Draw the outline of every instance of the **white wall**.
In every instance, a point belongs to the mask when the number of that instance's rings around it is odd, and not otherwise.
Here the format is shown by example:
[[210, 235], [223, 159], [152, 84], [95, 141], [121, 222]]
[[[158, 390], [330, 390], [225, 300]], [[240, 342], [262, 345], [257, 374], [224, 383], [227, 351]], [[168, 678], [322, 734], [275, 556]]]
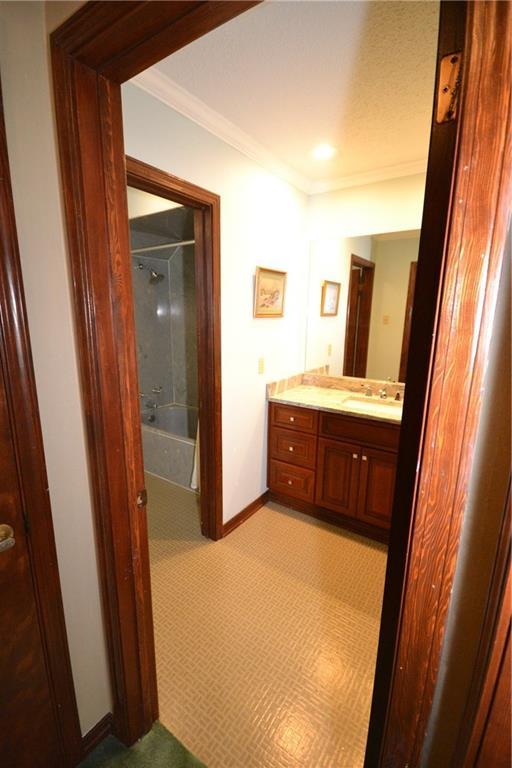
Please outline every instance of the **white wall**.
[[[127, 83], [123, 88], [124, 133], [126, 153], [221, 195], [221, 286], [224, 521], [232, 518], [266, 489], [266, 383], [302, 371], [304, 366], [308, 263], [308, 253], [305, 227], [307, 197], [202, 128], [134, 86]], [[253, 279], [257, 265], [288, 272], [284, 317], [277, 319], [253, 319]], [[265, 358], [265, 373], [258, 376], [258, 360]]]
[[419, 236], [410, 239], [382, 240], [373, 238], [372, 259], [375, 264], [372, 306], [371, 313], [367, 368], [367, 378], [397, 380], [399, 375], [401, 351], [411, 262], [417, 261], [419, 245]]
[[[350, 272], [351, 254], [355, 254], [363, 258], [370, 259], [372, 241], [370, 236], [355, 238], [338, 238], [314, 240], [310, 245], [310, 269], [306, 359], [306, 370], [329, 364], [330, 375], [342, 375], [343, 367], [346, 318]], [[322, 285], [325, 279], [341, 283], [339, 308], [337, 316], [321, 317], [320, 310]], [[331, 345], [331, 354], [329, 355], [329, 345]]]
[[402, 177], [363, 186], [344, 189], [333, 192], [315, 195], [310, 198], [308, 218], [308, 235], [311, 240], [322, 238], [350, 237], [408, 230], [420, 229], [421, 225], [425, 184], [425, 174]]
[[[0, 60], [9, 157], [23, 276], [42, 428], [69, 646], [82, 732], [86, 732], [112, 708], [101, 612], [95, 547], [73, 324], [50, 95], [44, 3], [6, 2], [0, 4]], [[55, 11], [55, 17], [73, 9], [73, 4], [62, 3]]]

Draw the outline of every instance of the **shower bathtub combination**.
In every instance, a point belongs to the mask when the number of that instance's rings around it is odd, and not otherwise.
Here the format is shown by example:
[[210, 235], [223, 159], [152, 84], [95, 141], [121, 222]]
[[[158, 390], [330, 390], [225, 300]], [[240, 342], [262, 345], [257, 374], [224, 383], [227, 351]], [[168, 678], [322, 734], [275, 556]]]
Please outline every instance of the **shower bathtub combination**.
[[178, 405], [166, 405], [150, 409], [143, 409], [141, 414], [144, 461], [145, 470], [189, 489], [193, 470], [197, 431], [198, 413], [197, 408]]

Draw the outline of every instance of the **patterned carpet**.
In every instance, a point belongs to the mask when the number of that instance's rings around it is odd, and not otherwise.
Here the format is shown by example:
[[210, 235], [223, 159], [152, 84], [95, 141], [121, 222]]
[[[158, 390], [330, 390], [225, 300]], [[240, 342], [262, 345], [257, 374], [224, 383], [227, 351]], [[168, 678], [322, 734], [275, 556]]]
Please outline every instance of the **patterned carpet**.
[[194, 493], [152, 476], [147, 477], [150, 548], [161, 722], [209, 768], [359, 768], [363, 761], [376, 654], [387, 549], [381, 545], [271, 503], [224, 539], [214, 543], [199, 536], [199, 510]]

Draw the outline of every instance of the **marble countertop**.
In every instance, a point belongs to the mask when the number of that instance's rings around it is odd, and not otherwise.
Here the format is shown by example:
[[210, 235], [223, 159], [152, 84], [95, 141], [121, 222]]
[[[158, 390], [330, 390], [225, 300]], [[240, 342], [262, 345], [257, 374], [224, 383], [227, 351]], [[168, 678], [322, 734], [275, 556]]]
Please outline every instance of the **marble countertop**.
[[292, 405], [298, 407], [304, 407], [331, 412], [344, 413], [348, 415], [369, 419], [394, 423], [400, 423], [402, 416], [402, 402], [397, 402], [392, 399], [382, 399], [377, 396], [367, 397], [360, 393], [346, 390], [307, 385], [298, 385], [283, 392], [270, 396], [268, 401]]

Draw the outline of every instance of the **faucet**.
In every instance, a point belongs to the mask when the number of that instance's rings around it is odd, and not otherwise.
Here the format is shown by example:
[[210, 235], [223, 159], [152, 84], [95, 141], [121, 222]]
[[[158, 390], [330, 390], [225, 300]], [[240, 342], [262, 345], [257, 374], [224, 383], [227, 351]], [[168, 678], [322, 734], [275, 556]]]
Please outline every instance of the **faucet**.
[[[152, 399], [148, 399], [147, 401], [143, 403], [143, 407], [150, 409], [157, 409], [158, 407], [157, 403], [153, 400]], [[148, 396], [144, 393], [142, 392], [138, 395], [142, 398], [144, 398]]]
[[380, 398], [382, 399], [386, 399], [388, 396], [387, 390], [387, 386], [385, 386], [381, 388], [378, 393]]
[[367, 385], [366, 387], [365, 396], [367, 397], [371, 397], [373, 396], [373, 392], [370, 386]]

